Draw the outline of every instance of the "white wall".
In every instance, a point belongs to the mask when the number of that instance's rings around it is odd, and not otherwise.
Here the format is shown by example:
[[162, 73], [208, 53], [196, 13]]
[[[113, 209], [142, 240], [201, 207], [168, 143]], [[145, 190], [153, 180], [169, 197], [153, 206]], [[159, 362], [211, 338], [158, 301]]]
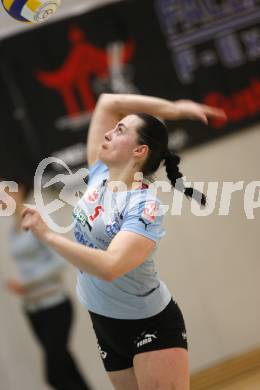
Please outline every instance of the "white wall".
[[[242, 192], [233, 195], [230, 216], [218, 216], [218, 209], [213, 215], [206, 217], [196, 217], [190, 211], [190, 203], [185, 200], [182, 217], [167, 215], [164, 222], [168, 233], [161, 243], [157, 259], [158, 268], [161, 278], [166, 281], [171, 291], [183, 310], [188, 330], [190, 349], [191, 369], [195, 371], [232, 355], [242, 352], [260, 345], [260, 325], [259, 246], [260, 210], [255, 210], [256, 220], [247, 220], [244, 212]], [[1, 316], [0, 349], [0, 388], [6, 390], [45, 390], [41, 383], [41, 367], [39, 351], [30, 334], [20, 311], [17, 299], [8, 295], [2, 287], [6, 276], [16, 272], [7, 252], [6, 237], [10, 223], [8, 219], [0, 218], [0, 246], [1, 250], [0, 277], [1, 290], [0, 297]], [[184, 154], [181, 166], [183, 172], [189, 180], [234, 181], [244, 180], [246, 184], [254, 180], [259, 180], [259, 152], [260, 136], [259, 125], [249, 130], [221, 139]], [[88, 316], [84, 309], [76, 301], [77, 317], [72, 345], [84, 371], [90, 378], [96, 389], [105, 390], [111, 389], [103, 369], [96, 347], [95, 339]], [[75, 274], [71, 268], [66, 277], [68, 287], [74, 296]], [[66, 221], [70, 218], [69, 210], [64, 210], [60, 219]], [[171, 196], [165, 193], [162, 197], [165, 203], [170, 201]], [[165, 177], [161, 172], [158, 178]]]

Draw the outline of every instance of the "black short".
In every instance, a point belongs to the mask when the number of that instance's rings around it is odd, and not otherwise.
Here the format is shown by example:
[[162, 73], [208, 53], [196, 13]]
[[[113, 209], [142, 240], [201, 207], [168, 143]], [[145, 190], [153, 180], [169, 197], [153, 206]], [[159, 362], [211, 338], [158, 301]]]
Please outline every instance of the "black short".
[[113, 371], [122, 370], [133, 366], [133, 359], [135, 355], [139, 353], [162, 349], [175, 347], [188, 349], [185, 325], [182, 313], [176, 302], [171, 300], [164, 310], [154, 316], [143, 319], [131, 320], [133, 319], [118, 319], [106, 317], [89, 311], [91, 317], [94, 330], [97, 338], [98, 348], [104, 364], [106, 371]]

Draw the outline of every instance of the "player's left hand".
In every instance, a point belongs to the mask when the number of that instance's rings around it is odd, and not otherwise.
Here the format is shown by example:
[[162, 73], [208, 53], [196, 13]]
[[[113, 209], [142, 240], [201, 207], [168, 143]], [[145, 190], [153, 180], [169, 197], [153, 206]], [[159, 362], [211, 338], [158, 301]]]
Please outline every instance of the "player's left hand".
[[34, 209], [30, 208], [26, 208], [22, 211], [21, 215], [22, 221], [22, 229], [26, 231], [31, 230], [34, 235], [39, 239], [43, 241], [47, 238], [48, 233], [52, 232], [51, 231], [42, 219], [38, 211]]
[[215, 119], [225, 121], [227, 121], [227, 116], [224, 110], [220, 108], [213, 107], [206, 105], [194, 102], [190, 100], [179, 100], [175, 102], [178, 112], [178, 118], [183, 119], [198, 120], [203, 122], [208, 125], [209, 119]]

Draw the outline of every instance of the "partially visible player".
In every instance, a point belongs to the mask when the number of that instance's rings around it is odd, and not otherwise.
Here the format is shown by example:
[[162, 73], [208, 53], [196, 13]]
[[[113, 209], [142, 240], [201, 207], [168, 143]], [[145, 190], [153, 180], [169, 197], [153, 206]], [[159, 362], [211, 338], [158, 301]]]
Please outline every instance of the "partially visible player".
[[18, 185], [18, 192], [8, 193], [16, 201], [16, 210], [14, 222], [12, 230], [9, 236], [9, 245], [11, 254], [15, 261], [18, 268], [19, 280], [12, 278], [7, 281], [7, 286], [9, 290], [17, 295], [21, 298], [23, 312], [33, 333], [40, 345], [44, 355], [44, 370], [46, 382], [55, 389], [60, 390], [86, 390], [91, 388], [86, 383], [68, 346], [71, 328], [73, 321], [73, 306], [70, 298], [67, 292], [63, 279], [63, 272], [66, 265], [65, 261], [54, 251], [41, 241], [30, 231], [26, 232], [21, 229], [21, 211], [32, 188], [30, 183], [20, 182]]

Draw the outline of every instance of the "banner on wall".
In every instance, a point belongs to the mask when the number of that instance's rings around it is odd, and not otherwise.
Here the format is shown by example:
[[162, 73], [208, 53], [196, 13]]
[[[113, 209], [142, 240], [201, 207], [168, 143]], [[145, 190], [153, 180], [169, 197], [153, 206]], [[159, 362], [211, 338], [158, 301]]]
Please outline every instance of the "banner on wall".
[[[228, 0], [222, 1], [200, 0], [129, 0], [107, 6], [79, 16], [41, 27], [7, 39], [0, 43], [1, 60], [0, 75], [3, 85], [3, 99], [10, 102], [9, 116], [3, 115], [3, 131], [10, 133], [17, 131], [23, 136], [31, 158], [34, 163], [47, 156], [58, 156], [72, 168], [85, 164], [85, 146], [88, 127], [98, 96], [103, 92], [148, 94], [174, 100], [186, 98], [224, 108], [229, 116], [229, 123], [213, 122], [208, 127], [196, 122], [169, 122], [170, 136], [170, 146], [177, 152], [238, 130], [259, 120], [260, 116], [260, 0]], [[5, 151], [12, 148], [11, 143], [5, 142]]]

